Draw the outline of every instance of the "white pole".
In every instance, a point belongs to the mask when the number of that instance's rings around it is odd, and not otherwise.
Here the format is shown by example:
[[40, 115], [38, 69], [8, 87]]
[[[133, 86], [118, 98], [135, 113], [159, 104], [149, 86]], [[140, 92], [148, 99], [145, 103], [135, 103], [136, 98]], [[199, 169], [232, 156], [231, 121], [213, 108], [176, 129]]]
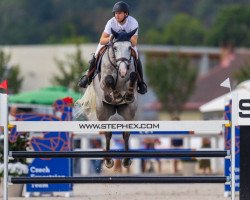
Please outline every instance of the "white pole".
[[4, 200], [8, 200], [8, 151], [9, 153], [8, 144], [8, 107], [7, 98], [7, 94], [0, 94], [0, 102], [1, 118], [1, 122], [4, 129], [4, 174], [3, 197]]
[[238, 95], [239, 94], [235, 93], [234, 94], [230, 96], [232, 96], [232, 102], [231, 119], [231, 200], [234, 200], [235, 198], [235, 137], [235, 129], [237, 121], [237, 109]]
[[125, 122], [117, 121], [10, 121], [11, 124], [16, 126], [18, 132], [55, 132], [59, 131], [64, 132], [73, 132], [89, 134], [90, 133], [95, 133], [99, 131], [142, 131], [146, 132], [159, 131], [165, 130], [166, 131], [192, 131], [201, 133], [218, 132], [222, 130], [223, 125], [230, 123], [226, 120], [215, 120], [199, 121], [194, 121], [123, 121]]
[[[81, 167], [81, 175], [85, 175], [85, 176], [89, 174], [89, 170], [90, 162], [88, 159], [84, 159], [82, 158], [80, 159]], [[81, 149], [84, 149], [85, 150], [89, 148], [89, 139], [86, 137], [82, 137], [81, 140]]]
[[[141, 159], [135, 159], [133, 160], [134, 174], [139, 174], [143, 173], [141, 171]], [[138, 137], [133, 137], [135, 138], [131, 138], [130, 142], [131, 146], [132, 149], [136, 149], [140, 148], [140, 138]]]

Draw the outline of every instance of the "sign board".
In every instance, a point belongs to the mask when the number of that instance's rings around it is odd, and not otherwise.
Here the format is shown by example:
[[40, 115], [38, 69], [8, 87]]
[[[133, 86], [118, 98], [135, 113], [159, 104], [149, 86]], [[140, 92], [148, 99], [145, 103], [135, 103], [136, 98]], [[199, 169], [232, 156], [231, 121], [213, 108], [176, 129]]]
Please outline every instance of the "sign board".
[[232, 104], [233, 108], [232, 110], [233, 116], [232, 114], [233, 119], [233, 123], [237, 126], [246, 126], [250, 124], [250, 92], [246, 91], [240, 91], [238, 92], [233, 94], [233, 100]]
[[[71, 169], [72, 165], [72, 159], [64, 158], [59, 158], [45, 159], [35, 158], [31, 164], [29, 166], [29, 177], [68, 177], [72, 176], [72, 172], [73, 170]], [[73, 185], [71, 184], [66, 183], [62, 184], [49, 184], [45, 183], [41, 184], [36, 184], [32, 183], [34, 184], [26, 184], [26, 188], [27, 192], [63, 192], [72, 191], [73, 189]]]

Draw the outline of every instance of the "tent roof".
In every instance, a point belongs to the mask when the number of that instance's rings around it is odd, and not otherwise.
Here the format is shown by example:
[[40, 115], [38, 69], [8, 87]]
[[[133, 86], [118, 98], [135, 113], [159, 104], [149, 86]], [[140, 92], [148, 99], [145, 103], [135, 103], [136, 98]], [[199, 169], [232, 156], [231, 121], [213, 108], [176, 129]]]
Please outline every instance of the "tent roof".
[[74, 100], [75, 101], [80, 98], [81, 94], [79, 93], [77, 93], [65, 87], [59, 86], [56, 86], [52, 87], [47, 87], [43, 88], [33, 91], [21, 93], [15, 95], [9, 96], [9, 97], [8, 101], [11, 103], [28, 104], [34, 104], [47, 105], [51, 105], [58, 99], [64, 98], [67, 97], [72, 97]]
[[242, 90], [245, 91], [249, 91], [250, 93], [250, 80], [248, 80], [241, 83], [237, 86], [235, 90], [232, 91], [232, 93], [230, 93], [225, 94], [208, 102], [209, 103], [204, 104], [199, 108], [200, 112], [204, 113], [209, 112], [224, 111], [225, 104], [226, 105], [229, 101], [230, 99], [233, 92], [234, 93]]

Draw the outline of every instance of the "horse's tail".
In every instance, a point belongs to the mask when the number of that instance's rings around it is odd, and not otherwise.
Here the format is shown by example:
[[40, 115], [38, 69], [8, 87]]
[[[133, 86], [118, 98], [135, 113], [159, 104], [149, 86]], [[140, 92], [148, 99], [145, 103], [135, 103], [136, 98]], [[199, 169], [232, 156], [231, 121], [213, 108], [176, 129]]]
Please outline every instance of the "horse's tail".
[[83, 96], [75, 102], [75, 106], [78, 107], [78, 110], [75, 117], [77, 117], [81, 115], [85, 116], [88, 120], [93, 121], [97, 121], [96, 110], [96, 95], [94, 89], [93, 83], [91, 83], [87, 88]]

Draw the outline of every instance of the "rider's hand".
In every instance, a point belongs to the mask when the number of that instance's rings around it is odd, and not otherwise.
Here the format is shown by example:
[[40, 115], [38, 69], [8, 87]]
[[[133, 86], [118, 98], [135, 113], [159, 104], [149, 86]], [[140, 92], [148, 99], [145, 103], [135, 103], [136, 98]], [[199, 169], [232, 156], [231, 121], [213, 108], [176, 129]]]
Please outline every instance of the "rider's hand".
[[113, 42], [112, 41], [114, 37], [112, 34], [109, 36], [109, 42]]

